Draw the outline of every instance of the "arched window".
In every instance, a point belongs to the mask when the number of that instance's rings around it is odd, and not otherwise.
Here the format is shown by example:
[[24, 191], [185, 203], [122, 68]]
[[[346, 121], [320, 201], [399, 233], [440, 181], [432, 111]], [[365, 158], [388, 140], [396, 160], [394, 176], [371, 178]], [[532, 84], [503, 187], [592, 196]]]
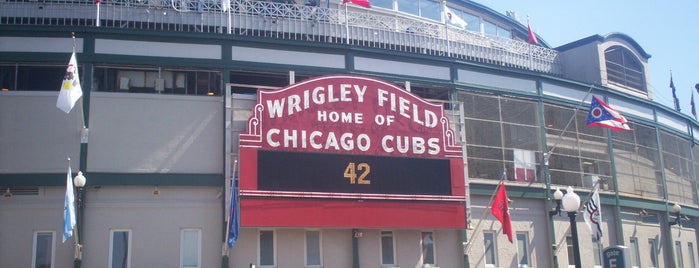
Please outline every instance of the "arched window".
[[605, 60], [607, 72], [607, 78], [609, 82], [632, 88], [640, 91], [647, 92], [645, 85], [644, 72], [643, 66], [639, 60], [628, 50], [620, 46], [613, 46], [605, 50]]

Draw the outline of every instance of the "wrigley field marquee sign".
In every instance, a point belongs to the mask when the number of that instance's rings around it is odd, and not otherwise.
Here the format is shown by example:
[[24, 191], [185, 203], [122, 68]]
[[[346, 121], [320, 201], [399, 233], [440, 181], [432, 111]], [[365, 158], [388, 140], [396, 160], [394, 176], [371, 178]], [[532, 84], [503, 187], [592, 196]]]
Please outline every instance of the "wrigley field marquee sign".
[[[344, 216], [352, 217], [355, 226], [396, 226], [401, 219], [399, 213], [403, 206], [421, 206], [428, 210], [441, 208], [456, 212], [441, 221], [448, 226], [460, 227], [465, 224], [464, 212], [465, 186], [461, 146], [455, 142], [456, 138], [444, 113], [442, 104], [428, 102], [392, 84], [368, 77], [349, 75], [331, 75], [313, 78], [276, 90], [259, 90], [257, 103], [249, 120], [247, 133], [240, 134], [240, 177], [241, 213], [246, 214], [246, 205], [257, 210], [249, 212], [249, 225], [265, 225], [336, 226], [346, 222], [333, 217], [324, 217], [329, 211], [322, 209], [330, 205], [352, 205]], [[288, 210], [301, 209], [305, 207], [322, 215], [293, 216]], [[390, 218], [383, 220], [361, 220], [368, 213], [382, 213]], [[431, 217], [444, 217], [439, 212], [425, 211]], [[284, 211], [275, 209], [282, 205], [293, 206]], [[262, 212], [268, 221], [256, 219]], [[242, 223], [246, 225], [245, 215]]]

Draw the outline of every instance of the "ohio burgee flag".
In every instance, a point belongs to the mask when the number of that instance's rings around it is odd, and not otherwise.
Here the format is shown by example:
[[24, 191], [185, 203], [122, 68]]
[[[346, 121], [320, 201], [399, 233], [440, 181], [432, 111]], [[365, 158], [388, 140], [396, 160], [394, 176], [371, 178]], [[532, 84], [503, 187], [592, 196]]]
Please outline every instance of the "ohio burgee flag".
[[631, 130], [625, 117], [601, 100], [595, 96], [593, 96], [588, 117], [587, 124], [589, 126], [598, 126], [608, 128], [617, 131]]

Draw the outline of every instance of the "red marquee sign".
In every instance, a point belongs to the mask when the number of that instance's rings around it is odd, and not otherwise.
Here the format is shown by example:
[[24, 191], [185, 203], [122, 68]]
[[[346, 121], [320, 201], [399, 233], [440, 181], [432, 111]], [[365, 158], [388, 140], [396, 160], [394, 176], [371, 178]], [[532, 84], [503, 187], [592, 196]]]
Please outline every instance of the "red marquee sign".
[[465, 186], [461, 145], [457, 144], [442, 105], [428, 102], [399, 87], [373, 78], [351, 75], [332, 75], [309, 79], [275, 91], [259, 90], [257, 103], [248, 122], [248, 132], [240, 135], [240, 160], [241, 218], [243, 226], [312, 226], [450, 228], [463, 228], [465, 224]]

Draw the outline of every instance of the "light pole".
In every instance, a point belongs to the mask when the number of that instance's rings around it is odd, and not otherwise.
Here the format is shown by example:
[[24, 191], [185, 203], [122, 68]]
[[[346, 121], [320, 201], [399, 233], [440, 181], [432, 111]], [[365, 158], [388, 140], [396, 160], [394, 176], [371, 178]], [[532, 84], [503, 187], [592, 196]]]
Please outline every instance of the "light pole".
[[581, 261], [577, 228], [576, 216], [580, 206], [580, 197], [574, 192], [572, 187], [568, 186], [566, 193], [562, 198], [562, 206], [563, 210], [567, 212], [570, 221], [573, 246], [575, 267], [577, 268], [581, 268]]
[[84, 187], [86, 183], [86, 179], [80, 170], [77, 175], [73, 180], [74, 186], [78, 189], [77, 196], [76, 222], [76, 231], [75, 240], [76, 242], [75, 249], [74, 268], [78, 268], [81, 267], [82, 257], [82, 249], [81, 240], [79, 235], [82, 235], [82, 217], [84, 205]]

